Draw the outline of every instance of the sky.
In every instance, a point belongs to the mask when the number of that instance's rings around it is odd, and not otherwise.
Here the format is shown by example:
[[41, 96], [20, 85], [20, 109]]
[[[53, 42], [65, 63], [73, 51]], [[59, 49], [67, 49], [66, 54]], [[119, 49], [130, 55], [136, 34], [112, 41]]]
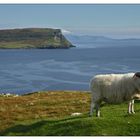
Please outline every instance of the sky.
[[48, 4], [7, 4], [9, 5], [4, 4], [0, 4], [0, 29], [19, 28], [40, 27], [45, 28], [49, 27], [50, 28], [58, 28], [62, 29], [65, 33], [81, 34], [88, 35], [101, 35], [110, 37], [115, 38], [140, 38], [140, 4], [104, 4]]

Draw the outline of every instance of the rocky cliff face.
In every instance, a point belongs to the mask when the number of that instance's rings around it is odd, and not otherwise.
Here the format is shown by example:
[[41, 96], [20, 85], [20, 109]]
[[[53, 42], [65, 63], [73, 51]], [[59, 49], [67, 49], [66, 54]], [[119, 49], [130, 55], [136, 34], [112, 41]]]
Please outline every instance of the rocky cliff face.
[[62, 33], [60, 29], [41, 28], [40, 28], [27, 28], [23, 29], [14, 29], [4, 30], [0, 30], [0, 48], [6, 49], [6, 48], [10, 49], [25, 48], [36, 48], [43, 49], [50, 48], [48, 49], [61, 48], [67, 48], [74, 47], [65, 37]]

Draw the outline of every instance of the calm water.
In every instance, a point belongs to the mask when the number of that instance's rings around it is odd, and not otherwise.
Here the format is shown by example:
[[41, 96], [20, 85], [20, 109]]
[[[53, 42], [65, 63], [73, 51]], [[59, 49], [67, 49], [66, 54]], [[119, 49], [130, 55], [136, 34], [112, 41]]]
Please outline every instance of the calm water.
[[125, 47], [123, 48], [80, 48], [67, 49], [53, 50], [0, 50], [0, 93], [8, 93], [6, 92], [21, 94], [29, 92], [37, 91], [42, 90], [88, 90], [89, 86], [89, 81], [92, 76], [96, 74], [105, 73], [120, 73], [140, 71], [140, 47]]

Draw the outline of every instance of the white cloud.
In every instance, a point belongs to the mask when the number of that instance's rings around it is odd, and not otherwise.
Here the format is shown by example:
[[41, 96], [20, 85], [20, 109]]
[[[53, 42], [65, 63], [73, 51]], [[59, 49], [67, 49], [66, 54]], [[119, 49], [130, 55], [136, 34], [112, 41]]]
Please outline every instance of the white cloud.
[[62, 33], [66, 35], [67, 34], [72, 34], [72, 32], [64, 29], [61, 29]]

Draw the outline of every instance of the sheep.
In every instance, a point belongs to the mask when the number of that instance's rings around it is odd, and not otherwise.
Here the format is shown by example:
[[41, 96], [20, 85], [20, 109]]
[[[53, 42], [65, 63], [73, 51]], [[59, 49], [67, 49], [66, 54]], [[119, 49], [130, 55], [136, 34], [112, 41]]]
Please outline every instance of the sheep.
[[129, 114], [134, 113], [134, 99], [137, 95], [138, 99], [140, 96], [140, 72], [135, 72], [137, 73], [116, 74], [111, 74], [97, 75], [91, 79], [90, 84], [90, 88], [92, 95], [91, 99], [90, 116], [94, 115], [93, 114], [94, 108], [96, 109], [96, 116], [99, 117], [100, 115], [100, 105], [102, 101], [109, 103], [121, 103], [125, 101], [128, 101], [128, 112]]

